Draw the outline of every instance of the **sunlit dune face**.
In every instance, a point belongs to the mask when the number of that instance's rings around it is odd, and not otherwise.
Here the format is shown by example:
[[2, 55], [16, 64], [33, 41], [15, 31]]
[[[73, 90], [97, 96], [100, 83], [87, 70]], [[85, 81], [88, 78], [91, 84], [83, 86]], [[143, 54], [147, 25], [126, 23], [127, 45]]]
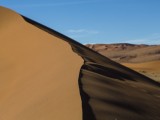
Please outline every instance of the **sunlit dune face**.
[[39, 29], [24, 21], [22, 17], [16, 13], [10, 10], [1, 7], [0, 10], [0, 61], [0, 97], [0, 119], [3, 120], [53, 120], [65, 120], [66, 118], [69, 120], [81, 120], [82, 118], [81, 98], [79, 93], [78, 80], [80, 68], [83, 62], [82, 58], [73, 52], [71, 46], [66, 42]]

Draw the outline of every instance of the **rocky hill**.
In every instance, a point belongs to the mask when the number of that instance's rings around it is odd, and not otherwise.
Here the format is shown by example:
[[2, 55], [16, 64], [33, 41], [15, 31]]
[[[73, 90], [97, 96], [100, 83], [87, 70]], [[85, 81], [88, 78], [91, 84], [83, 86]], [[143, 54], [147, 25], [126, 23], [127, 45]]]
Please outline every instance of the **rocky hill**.
[[142, 44], [138, 45], [134, 44], [122, 43], [120, 44], [87, 44], [86, 46], [111, 59], [117, 62], [122, 63], [139, 63], [144, 62], [155, 61], [160, 60], [160, 45], [148, 45]]

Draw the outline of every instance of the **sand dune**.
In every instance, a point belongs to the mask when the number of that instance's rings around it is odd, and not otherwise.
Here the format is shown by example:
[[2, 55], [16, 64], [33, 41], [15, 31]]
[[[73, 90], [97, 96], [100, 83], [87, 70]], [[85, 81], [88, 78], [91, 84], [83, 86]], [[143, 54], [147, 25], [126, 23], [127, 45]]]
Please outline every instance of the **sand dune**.
[[86, 45], [86, 46], [103, 55], [110, 58], [111, 59], [124, 65], [141, 73], [157, 81], [160, 81], [160, 74], [159, 69], [160, 61], [159, 63], [160, 57], [160, 53], [159, 55], [160, 49], [160, 45], [150, 45], [138, 44], [140, 45], [124, 43], [120, 43], [118, 44], [90, 44]]
[[138, 72], [139, 72], [155, 80], [160, 82], [160, 61], [151, 61], [153, 62], [138, 63], [131, 63], [133, 64], [129, 63], [124, 63], [122, 64], [137, 71]]
[[[160, 104], [159, 106], [160, 96], [159, 98], [160, 90], [160, 83], [156, 82], [151, 79], [144, 76], [111, 60], [101, 55], [63, 35], [40, 24], [29, 19], [25, 18], [26, 21], [32, 24], [41, 29], [46, 31], [52, 35], [57, 36], [66, 41], [71, 45], [74, 52], [75, 52], [84, 59], [84, 63], [81, 69], [79, 80], [80, 94], [81, 94], [83, 114], [83, 120], [126, 120], [130, 119], [135, 120], [141, 119], [140, 120], [156, 120], [160, 119], [159, 113]], [[147, 105], [147, 110], [146, 108]]]
[[82, 113], [80, 96], [78, 86], [78, 79], [80, 68], [84, 61], [76, 54], [72, 50], [69, 44], [64, 41], [41, 30], [24, 21], [22, 17], [16, 13], [10, 10], [0, 7], [0, 26], [2, 26], [0, 29], [0, 94], [0, 120], [65, 120], [66, 118], [69, 120], [81, 120]]
[[113, 60], [120, 63], [139, 63], [152, 61], [156, 61], [160, 60], [160, 45], [148, 45], [140, 44], [140, 45], [124, 43], [121, 43], [117, 44], [91, 44], [85, 45], [88, 47], [94, 50], [107, 57], [108, 57]]
[[49, 28], [5, 8], [1, 7], [0, 12], [0, 23], [3, 27], [0, 28], [0, 80], [1, 84], [0, 91], [0, 119], [3, 120], [83, 120], [156, 120], [160, 120], [160, 83], [153, 80], [113, 61], [101, 55], [73, 40]]

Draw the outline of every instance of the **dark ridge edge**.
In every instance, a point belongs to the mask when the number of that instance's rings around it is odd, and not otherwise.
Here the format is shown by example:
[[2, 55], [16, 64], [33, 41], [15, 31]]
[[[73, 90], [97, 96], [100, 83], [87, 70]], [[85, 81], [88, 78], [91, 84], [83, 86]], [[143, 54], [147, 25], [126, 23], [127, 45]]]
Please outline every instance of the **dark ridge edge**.
[[[85, 46], [73, 39], [57, 31], [46, 26], [31, 19], [22, 15], [21, 15], [25, 21], [26, 21], [31, 24], [36, 26], [37, 27], [41, 29], [43, 28], [43, 30], [44, 30], [48, 33], [52, 35], [56, 35], [55, 36], [64, 40], [68, 42], [71, 41], [73, 45], [74, 44], [76, 46], [80, 46], [90, 51], [94, 52], [99, 55], [101, 55], [101, 57], [104, 57], [104, 56], [100, 54]], [[105, 57], [107, 60], [108, 58]]]
[[[42, 30], [43, 30], [48, 33], [62, 39], [70, 44], [71, 44], [72, 48], [73, 50], [73, 46], [72, 45], [77, 46], [79, 46], [97, 55], [103, 59], [105, 59], [111, 63], [111, 64], [115, 64], [116, 68], [121, 67], [119, 68], [123, 69], [129, 73], [131, 72], [138, 75], [140, 77], [141, 77], [145, 78], [147, 82], [151, 83], [151, 84], [156, 86], [159, 87], [160, 87], [160, 82], [158, 82], [150, 78], [135, 71], [129, 68], [118, 63], [114, 61], [113, 61], [97, 52], [96, 52], [93, 50], [85, 46], [71, 38], [63, 34], [61, 34], [61, 33], [46, 26], [31, 19], [25, 16], [21, 15], [24, 20], [29, 23], [33, 25]], [[77, 54], [82, 57], [84, 61], [84, 65], [85, 65], [87, 61], [85, 61], [85, 59], [80, 55], [79, 55], [80, 54], [76, 52]]]

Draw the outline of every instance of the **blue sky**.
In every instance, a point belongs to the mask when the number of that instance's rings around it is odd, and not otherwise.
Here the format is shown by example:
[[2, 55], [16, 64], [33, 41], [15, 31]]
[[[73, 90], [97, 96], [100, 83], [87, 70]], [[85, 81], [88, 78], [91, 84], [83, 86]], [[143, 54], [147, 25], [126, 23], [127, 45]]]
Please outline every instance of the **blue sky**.
[[0, 5], [13, 9], [19, 13], [24, 15], [45, 25], [62, 33], [74, 39], [83, 44], [90, 43], [124, 43], [147, 44], [160, 44], [160, 0], [22, 0], [0, 0]]

